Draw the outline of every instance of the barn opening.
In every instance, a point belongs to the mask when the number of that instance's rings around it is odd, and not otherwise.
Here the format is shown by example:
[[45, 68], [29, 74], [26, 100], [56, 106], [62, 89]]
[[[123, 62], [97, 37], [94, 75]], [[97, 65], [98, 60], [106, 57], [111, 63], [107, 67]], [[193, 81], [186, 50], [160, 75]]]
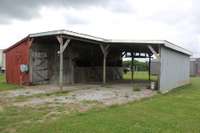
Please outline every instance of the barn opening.
[[[149, 47], [155, 50], [155, 52], [159, 53], [159, 45], [153, 46], [144, 44], [130, 43], [117, 43], [119, 42], [108, 43], [105, 45], [94, 42], [86, 41], [78, 39], [70, 39], [70, 41], [63, 52], [63, 66], [62, 70], [63, 78], [63, 84], [86, 83], [97, 83], [119, 82], [123, 82], [124, 67], [123, 66], [123, 58], [131, 58], [133, 62], [134, 58], [148, 58], [150, 63], [153, 53]], [[60, 68], [60, 45], [57, 36], [44, 36], [35, 38], [30, 48], [30, 68], [32, 84], [42, 84], [44, 83], [59, 84]], [[132, 80], [129, 81], [134, 80], [134, 72], [133, 68], [134, 64], [133, 63], [131, 68], [132, 76]], [[63, 37], [63, 42], [67, 42], [67, 38]], [[105, 80], [104, 77], [104, 66], [105, 68]], [[149, 81], [150, 79], [150, 70], [149, 72]]]
[[[113, 82], [118, 83], [124, 81], [123, 76], [123, 58], [131, 58], [132, 62], [133, 62], [135, 58], [145, 58], [149, 60], [149, 76], [150, 74], [150, 63], [153, 56], [159, 61], [159, 72], [157, 80], [158, 85], [158, 89], [164, 92], [168, 91], [172, 89], [189, 83], [189, 58], [191, 54], [190, 52], [165, 40], [117, 40], [105, 39], [84, 34], [63, 30], [53, 31], [31, 34], [4, 51], [6, 55], [6, 79], [8, 83], [21, 84], [59, 84], [61, 89], [64, 84], [87, 83], [100, 83], [104, 84]], [[134, 80], [133, 69], [133, 63], [132, 66], [131, 82], [132, 84]], [[177, 70], [177, 66], [181, 66]]]
[[[102, 51], [99, 44], [87, 42], [76, 40], [71, 39], [69, 44], [63, 53], [63, 83], [66, 84], [82, 83], [91, 82], [91, 83], [100, 82], [103, 80], [103, 56]], [[35, 39], [31, 47], [31, 60], [32, 82], [33, 84], [48, 83], [59, 83], [59, 79], [60, 55], [59, 53], [60, 49], [60, 45], [56, 37], [49, 36], [51, 37], [44, 37]], [[115, 49], [109, 51], [106, 63], [106, 69], [107, 73], [106, 75], [107, 81], [111, 81], [123, 78], [122, 77], [121, 69], [122, 65], [122, 58], [119, 50], [113, 50]], [[66, 41], [66, 39], [63, 40]]]

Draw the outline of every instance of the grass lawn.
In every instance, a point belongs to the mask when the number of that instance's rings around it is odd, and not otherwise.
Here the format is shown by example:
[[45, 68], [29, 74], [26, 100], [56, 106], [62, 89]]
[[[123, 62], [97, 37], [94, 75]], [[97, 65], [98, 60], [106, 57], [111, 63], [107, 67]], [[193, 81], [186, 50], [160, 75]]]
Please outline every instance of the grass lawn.
[[[134, 79], [137, 80], [149, 80], [148, 73], [147, 71], [136, 71], [138, 72], [134, 72]], [[128, 80], [132, 79], [131, 78], [131, 72], [127, 72], [127, 73], [123, 75], [123, 79]], [[157, 76], [152, 76], [151, 74], [151, 80], [156, 80], [157, 78]]]
[[192, 84], [184, 87], [178, 88], [165, 95], [159, 94], [150, 99], [146, 99], [141, 101], [135, 102], [120, 106], [114, 106], [107, 108], [99, 109], [97, 108], [84, 113], [74, 113], [70, 115], [62, 115], [57, 119], [53, 120], [47, 119], [42, 122], [38, 121], [39, 118], [46, 114], [42, 111], [48, 108], [39, 109], [29, 108], [8, 108], [0, 111], [0, 133], [8, 132], [29, 133], [199, 133], [200, 131], [200, 78], [192, 78]]
[[0, 91], [9, 90], [20, 88], [19, 86], [10, 84], [7, 84], [6, 81], [4, 74], [0, 74]]

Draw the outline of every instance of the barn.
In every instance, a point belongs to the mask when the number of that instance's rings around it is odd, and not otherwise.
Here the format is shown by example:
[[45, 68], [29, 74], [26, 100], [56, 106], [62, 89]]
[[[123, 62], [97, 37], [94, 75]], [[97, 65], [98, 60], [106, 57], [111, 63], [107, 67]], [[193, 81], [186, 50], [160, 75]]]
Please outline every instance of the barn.
[[190, 76], [200, 76], [200, 58], [190, 58]]
[[150, 63], [153, 56], [156, 57], [159, 62], [159, 68], [158, 89], [162, 92], [166, 92], [172, 89], [189, 83], [189, 58], [191, 53], [187, 50], [164, 40], [114, 40], [101, 38], [66, 30], [58, 30], [56, 31], [52, 31], [30, 34], [20, 41], [8, 48], [4, 51], [6, 56], [6, 79], [8, 83], [25, 85], [40, 84], [58, 84], [62, 88], [63, 85], [82, 83], [100, 83], [105, 84], [111, 82], [116, 82], [123, 80], [122, 59], [125, 58], [130, 58], [133, 60], [136, 58], [148, 58]]

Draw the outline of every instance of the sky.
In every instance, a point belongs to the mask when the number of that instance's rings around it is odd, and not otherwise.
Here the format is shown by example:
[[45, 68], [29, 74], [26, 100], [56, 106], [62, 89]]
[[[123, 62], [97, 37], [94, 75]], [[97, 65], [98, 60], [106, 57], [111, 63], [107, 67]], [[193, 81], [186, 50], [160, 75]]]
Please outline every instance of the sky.
[[26, 36], [31, 33], [63, 29], [75, 31], [109, 39], [120, 39], [143, 40], [166, 40], [192, 51], [195, 57], [200, 57], [200, 1], [196, 0], [0, 0], [0, 49], [7, 48]]

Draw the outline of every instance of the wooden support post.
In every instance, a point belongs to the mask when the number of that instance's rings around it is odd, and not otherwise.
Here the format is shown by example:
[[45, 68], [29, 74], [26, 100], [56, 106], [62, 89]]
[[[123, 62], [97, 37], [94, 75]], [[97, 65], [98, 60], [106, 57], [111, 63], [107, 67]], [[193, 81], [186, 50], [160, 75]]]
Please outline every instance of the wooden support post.
[[68, 45], [70, 41], [70, 39], [68, 39], [64, 44], [64, 41], [62, 37], [61, 36], [57, 36], [57, 39], [60, 45], [59, 56], [60, 54], [60, 59], [59, 74], [59, 82], [60, 90], [63, 91], [63, 53], [66, 48]]
[[106, 60], [108, 53], [108, 49], [110, 45], [103, 46], [105, 45], [100, 44], [100, 47], [102, 51], [103, 55], [103, 84], [106, 84]]
[[32, 51], [31, 47], [34, 40], [35, 39], [31, 38], [28, 40], [29, 52], [29, 79], [30, 79], [29, 83], [32, 84], [33, 80], [31, 79], [33, 79], [33, 75], [31, 74], [33, 74], [32, 65]]
[[133, 69], [134, 61], [134, 55], [132, 51], [131, 54], [131, 59], [132, 57], [131, 62], [131, 78], [133, 82], [134, 76], [134, 67]]
[[74, 64], [72, 60], [72, 64], [71, 68], [72, 66], [71, 71], [72, 71], [71, 76], [71, 81], [72, 79], [71, 83], [74, 84]]
[[73, 59], [71, 55], [72, 51], [70, 51], [69, 59], [70, 71], [71, 69], [70, 74], [70, 80], [71, 84], [74, 84], [74, 68]]
[[104, 54], [103, 61], [103, 84], [106, 84], [106, 56]]
[[151, 57], [149, 53], [149, 61], [148, 65], [150, 66], [148, 66], [149, 70], [148, 72], [149, 78], [149, 82], [151, 79]]

